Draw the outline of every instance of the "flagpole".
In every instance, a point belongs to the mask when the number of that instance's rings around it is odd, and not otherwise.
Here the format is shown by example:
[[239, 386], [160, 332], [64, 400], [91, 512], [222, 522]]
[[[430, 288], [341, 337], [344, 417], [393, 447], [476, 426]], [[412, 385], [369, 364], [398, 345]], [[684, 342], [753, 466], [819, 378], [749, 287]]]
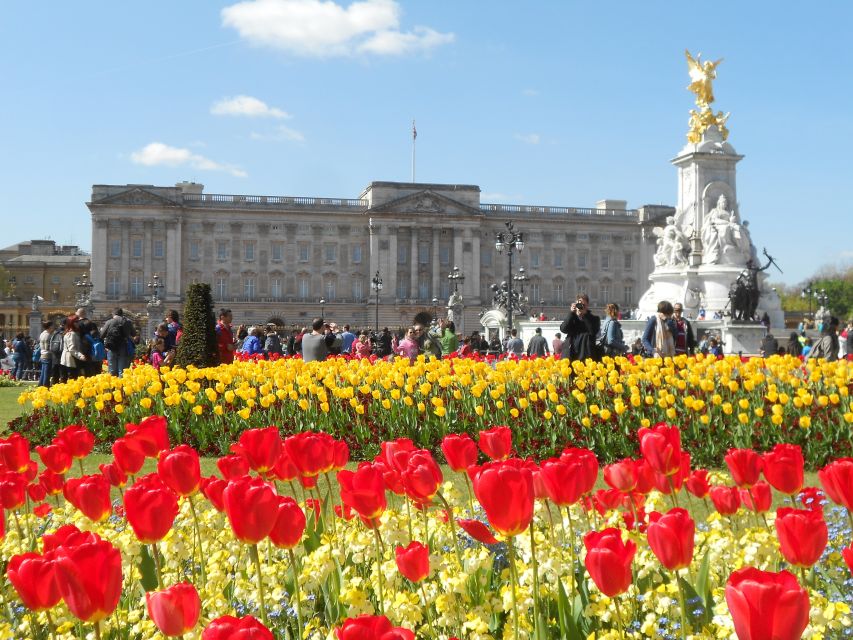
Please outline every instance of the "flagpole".
[[415, 184], [416, 168], [416, 143], [417, 133], [415, 124], [415, 120], [413, 118], [412, 131], [412, 175], [411, 182]]

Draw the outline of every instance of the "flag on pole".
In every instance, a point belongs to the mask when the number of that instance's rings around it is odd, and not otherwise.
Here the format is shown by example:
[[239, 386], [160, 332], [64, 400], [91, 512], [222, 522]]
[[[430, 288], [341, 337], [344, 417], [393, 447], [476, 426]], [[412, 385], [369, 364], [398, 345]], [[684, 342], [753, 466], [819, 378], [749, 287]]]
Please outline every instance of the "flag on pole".
[[415, 124], [415, 120], [413, 118], [412, 128], [412, 132], [413, 140], [416, 140], [417, 136], [417, 132]]

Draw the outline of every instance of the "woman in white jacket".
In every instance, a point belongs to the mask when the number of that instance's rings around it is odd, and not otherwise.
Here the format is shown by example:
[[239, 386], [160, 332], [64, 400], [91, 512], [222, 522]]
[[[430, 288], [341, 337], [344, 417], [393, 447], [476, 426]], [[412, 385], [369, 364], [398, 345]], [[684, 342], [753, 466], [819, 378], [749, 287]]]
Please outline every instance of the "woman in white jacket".
[[79, 319], [72, 315], [68, 320], [63, 338], [63, 349], [60, 363], [62, 366], [61, 379], [62, 383], [69, 379], [76, 378], [80, 372], [80, 368], [77, 361], [85, 361], [86, 357], [81, 351], [81, 338], [78, 331]]

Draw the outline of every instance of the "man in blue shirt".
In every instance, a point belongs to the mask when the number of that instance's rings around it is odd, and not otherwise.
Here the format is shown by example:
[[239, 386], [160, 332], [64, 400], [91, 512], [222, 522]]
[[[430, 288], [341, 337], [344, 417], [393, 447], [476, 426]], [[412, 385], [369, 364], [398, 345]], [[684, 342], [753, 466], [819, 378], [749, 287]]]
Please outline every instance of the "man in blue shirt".
[[350, 331], [350, 325], [346, 324], [344, 327], [344, 331], [341, 335], [342, 343], [342, 353], [348, 354], [351, 353], [351, 349], [353, 344], [356, 339], [356, 335]]

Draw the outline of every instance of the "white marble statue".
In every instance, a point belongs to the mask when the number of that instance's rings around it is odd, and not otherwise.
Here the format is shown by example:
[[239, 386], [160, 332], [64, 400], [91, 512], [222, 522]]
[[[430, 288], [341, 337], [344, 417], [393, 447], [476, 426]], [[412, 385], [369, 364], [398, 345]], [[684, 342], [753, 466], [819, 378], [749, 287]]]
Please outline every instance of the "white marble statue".
[[688, 240], [685, 234], [676, 224], [673, 215], [666, 218], [666, 227], [655, 227], [652, 232], [658, 237], [657, 248], [654, 258], [654, 262], [657, 267], [661, 267], [680, 266], [686, 264], [686, 256], [688, 248]]
[[748, 229], [739, 223], [736, 211], [728, 211], [728, 202], [725, 195], [720, 195], [716, 207], [706, 214], [702, 225], [701, 236], [703, 247], [703, 264], [743, 264], [751, 257], [751, 241]]

